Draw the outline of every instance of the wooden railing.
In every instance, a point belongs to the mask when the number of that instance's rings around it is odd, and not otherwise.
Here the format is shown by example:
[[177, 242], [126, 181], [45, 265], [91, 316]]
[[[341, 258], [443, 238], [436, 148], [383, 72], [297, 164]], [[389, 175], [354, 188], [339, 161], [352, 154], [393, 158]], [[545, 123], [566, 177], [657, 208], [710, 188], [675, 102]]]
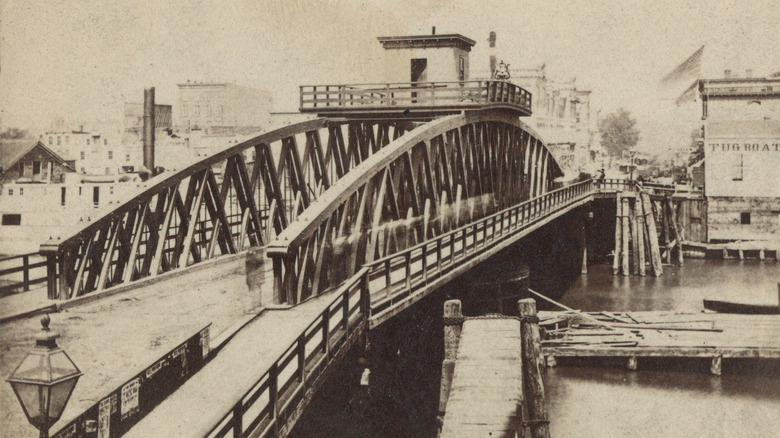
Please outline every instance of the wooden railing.
[[371, 297], [372, 318], [381, 318], [382, 313], [391, 310], [400, 301], [413, 295], [420, 287], [444, 276], [456, 268], [467, 263], [512, 236], [530, 227], [553, 214], [589, 197], [597, 187], [592, 180], [588, 180], [576, 184], [552, 191], [443, 234], [425, 242], [367, 264]]
[[465, 108], [495, 105], [505, 105], [519, 109], [530, 116], [531, 111], [531, 93], [512, 83], [503, 81], [462, 81], [458, 82], [418, 82], [350, 85], [309, 85], [300, 87], [300, 112], [325, 112], [332, 110], [398, 109], [422, 107], [430, 108], [443, 107]]
[[31, 286], [45, 282], [47, 278], [45, 258], [37, 253], [29, 253], [25, 254], [0, 257], [0, 297], [21, 291], [29, 291]]
[[256, 436], [285, 436], [301, 413], [302, 406], [321, 385], [327, 373], [332, 369], [331, 364], [343, 357], [360, 334], [366, 329], [370, 300], [367, 287], [367, 269], [362, 269], [337, 290], [336, 298], [299, 336], [263, 375], [205, 436], [211, 438]]

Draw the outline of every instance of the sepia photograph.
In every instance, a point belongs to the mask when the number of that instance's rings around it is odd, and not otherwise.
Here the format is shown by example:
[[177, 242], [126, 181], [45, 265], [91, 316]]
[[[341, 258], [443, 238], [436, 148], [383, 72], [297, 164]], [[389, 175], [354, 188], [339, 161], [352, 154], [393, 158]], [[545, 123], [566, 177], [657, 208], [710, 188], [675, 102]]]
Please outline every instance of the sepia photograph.
[[776, 0], [385, 0], [150, 0], [0, 1], [0, 438], [330, 438], [771, 437], [780, 434], [780, 5]]

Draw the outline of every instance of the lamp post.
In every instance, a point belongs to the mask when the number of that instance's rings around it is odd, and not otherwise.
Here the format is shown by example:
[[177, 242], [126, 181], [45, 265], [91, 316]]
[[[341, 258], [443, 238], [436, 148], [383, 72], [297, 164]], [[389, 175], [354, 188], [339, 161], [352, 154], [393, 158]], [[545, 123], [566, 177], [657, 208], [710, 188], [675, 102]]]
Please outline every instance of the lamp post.
[[56, 340], [60, 335], [49, 330], [50, 317], [46, 314], [41, 320], [42, 331], [36, 338], [36, 345], [27, 355], [7, 380], [11, 385], [30, 423], [40, 431], [40, 438], [47, 438], [49, 427], [59, 419], [79, 378], [82, 374], [64, 350], [57, 346]]

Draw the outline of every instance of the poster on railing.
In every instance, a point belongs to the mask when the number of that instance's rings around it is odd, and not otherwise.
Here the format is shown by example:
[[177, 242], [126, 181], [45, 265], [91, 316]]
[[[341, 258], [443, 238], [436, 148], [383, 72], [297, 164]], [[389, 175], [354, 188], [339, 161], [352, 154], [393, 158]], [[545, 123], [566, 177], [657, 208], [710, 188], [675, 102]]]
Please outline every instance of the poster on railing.
[[56, 438], [119, 438], [183, 383], [205, 363], [209, 353], [208, 341], [210, 328], [209, 324], [172, 350], [110, 393], [62, 428], [51, 437]]

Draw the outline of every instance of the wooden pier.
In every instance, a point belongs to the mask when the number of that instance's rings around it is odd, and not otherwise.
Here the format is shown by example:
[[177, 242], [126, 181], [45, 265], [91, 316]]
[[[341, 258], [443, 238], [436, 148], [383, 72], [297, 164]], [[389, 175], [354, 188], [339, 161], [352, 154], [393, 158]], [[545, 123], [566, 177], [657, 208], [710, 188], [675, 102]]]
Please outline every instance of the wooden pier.
[[546, 358], [549, 366], [554, 365], [557, 357], [613, 357], [626, 358], [629, 369], [636, 369], [638, 358], [645, 357], [668, 358], [711, 358], [711, 373], [720, 376], [722, 359], [780, 359], [780, 315], [745, 315], [687, 312], [630, 312], [614, 313], [606, 312], [588, 313], [576, 312], [540, 312], [540, 325], [545, 332], [542, 338], [542, 353]]
[[519, 436], [526, 436], [534, 438], [549, 438], [549, 424], [545, 405], [543, 384], [540, 372], [541, 353], [539, 347], [539, 330], [534, 299], [525, 299], [518, 302], [520, 318], [492, 315], [485, 317], [464, 318], [461, 313], [459, 299], [445, 302], [445, 326], [444, 331], [445, 357], [442, 367], [442, 381], [440, 401], [441, 438], [468, 437], [484, 436], [513, 438]]

